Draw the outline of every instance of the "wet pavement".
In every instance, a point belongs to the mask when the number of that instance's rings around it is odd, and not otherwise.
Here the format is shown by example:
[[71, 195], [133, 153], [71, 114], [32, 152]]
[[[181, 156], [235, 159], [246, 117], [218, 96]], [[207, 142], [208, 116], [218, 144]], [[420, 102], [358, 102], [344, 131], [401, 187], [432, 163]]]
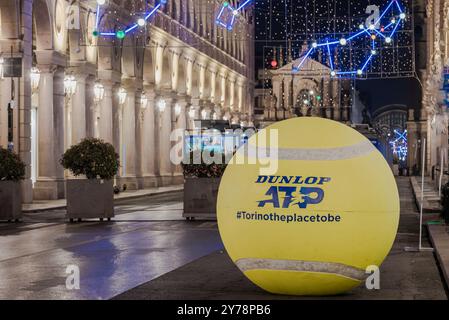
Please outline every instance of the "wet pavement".
[[[116, 209], [116, 216], [113, 222], [100, 222], [96, 221], [71, 224], [66, 223], [63, 210], [27, 214], [24, 218], [24, 222], [19, 224], [0, 224], [0, 299], [108, 299], [209, 254], [221, 249], [222, 245], [215, 222], [187, 222], [182, 217], [182, 192], [169, 193], [121, 202]], [[80, 290], [68, 290], [66, 286], [66, 270], [68, 266], [78, 266], [80, 273]]]
[[[380, 268], [380, 290], [369, 290], [363, 285], [346, 294], [332, 297], [319, 297], [319, 299], [400, 299], [404, 300], [425, 299], [444, 300], [448, 298], [446, 289], [434, 254], [430, 252], [404, 252], [405, 247], [414, 247], [418, 245], [419, 221], [410, 183], [409, 178], [405, 177], [397, 178], [401, 200], [401, 212], [399, 230], [392, 250]], [[247, 280], [233, 263], [225, 251], [218, 251], [162, 276], [116, 297], [116, 299], [171, 299], [175, 300], [180, 299], [204, 300], [213, 299], [249, 300], [294, 299], [309, 299], [305, 297], [292, 297], [268, 294]], [[424, 246], [431, 246], [425, 234], [424, 241]]]
[[[66, 222], [64, 210], [26, 214], [22, 224], [0, 224], [0, 299], [129, 299], [298, 299], [302, 298], [271, 295], [259, 289], [243, 276], [223, 250], [216, 222], [204, 221], [187, 222], [182, 217], [182, 191], [120, 202], [116, 209], [116, 216], [113, 222], [100, 222], [96, 221], [70, 224]], [[381, 290], [368, 290], [362, 286], [345, 295], [329, 298], [334, 299], [447, 299], [447, 293], [434, 254], [429, 252], [405, 252], [404, 247], [418, 245], [418, 216], [408, 178], [397, 178], [401, 197], [401, 215], [399, 231], [392, 250], [381, 268]], [[72, 265], [80, 268], [80, 290], [70, 290], [66, 288], [66, 268]], [[430, 246], [426, 236], [424, 242], [426, 246]]]

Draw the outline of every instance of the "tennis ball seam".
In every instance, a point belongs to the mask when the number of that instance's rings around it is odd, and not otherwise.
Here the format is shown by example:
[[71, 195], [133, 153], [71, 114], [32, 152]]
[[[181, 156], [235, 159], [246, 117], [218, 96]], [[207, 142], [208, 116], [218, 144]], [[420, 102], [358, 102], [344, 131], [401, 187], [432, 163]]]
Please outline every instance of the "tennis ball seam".
[[238, 150], [236, 157], [246, 157], [263, 159], [270, 158], [270, 159], [275, 158], [279, 160], [310, 161], [322, 161], [345, 160], [352, 159], [368, 155], [377, 150], [370, 141], [363, 141], [352, 145], [330, 148], [281, 148], [273, 146], [269, 147], [265, 147], [250, 145], [244, 146]]
[[361, 281], [366, 278], [366, 271], [355, 267], [340, 263], [312, 261], [296, 260], [269, 259], [257, 258], [242, 258], [235, 262], [239, 269], [243, 272], [254, 270], [290, 271], [322, 273], [335, 274], [356, 280]]

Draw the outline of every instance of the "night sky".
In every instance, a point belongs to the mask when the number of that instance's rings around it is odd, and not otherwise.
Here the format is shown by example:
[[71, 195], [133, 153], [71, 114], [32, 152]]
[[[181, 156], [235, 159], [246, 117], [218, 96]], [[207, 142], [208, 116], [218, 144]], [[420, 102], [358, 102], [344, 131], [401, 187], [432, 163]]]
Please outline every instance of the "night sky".
[[[287, 64], [289, 54], [295, 61], [299, 56], [305, 43], [308, 47], [314, 41], [320, 42], [338, 39], [358, 32], [359, 25], [364, 23], [369, 15], [366, 11], [369, 5], [378, 5], [381, 14], [389, 4], [391, 0], [255, 0], [256, 38], [256, 61], [258, 69], [271, 69], [271, 60], [276, 60], [279, 65]], [[360, 92], [370, 111], [389, 104], [402, 104], [416, 107], [417, 101], [421, 100], [418, 80], [407, 78], [414, 74], [413, 65], [413, 43], [412, 38], [413, 30], [412, 19], [407, 16], [395, 36], [393, 43], [387, 46], [379, 35], [376, 44], [379, 54], [367, 71], [367, 78], [383, 80], [355, 80], [355, 86]], [[370, 37], [366, 37], [345, 47], [335, 47], [332, 52], [338, 55], [339, 63], [341, 69], [353, 70], [366, 60], [366, 53], [369, 49], [371, 44]], [[380, 27], [385, 26], [394, 16], [399, 14], [398, 9], [391, 6], [384, 18]], [[400, 5], [405, 13], [409, 13], [408, 7], [410, 0], [402, 0]], [[317, 54], [311, 57], [326, 63], [326, 59]]]

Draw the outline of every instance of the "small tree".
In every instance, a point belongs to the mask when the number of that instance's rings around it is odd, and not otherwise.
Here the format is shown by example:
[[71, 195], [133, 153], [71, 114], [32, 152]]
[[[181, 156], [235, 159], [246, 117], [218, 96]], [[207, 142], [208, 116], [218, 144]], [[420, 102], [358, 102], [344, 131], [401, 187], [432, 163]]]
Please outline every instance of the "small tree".
[[25, 164], [23, 163], [18, 155], [7, 149], [0, 147], [0, 181], [14, 181], [16, 182], [25, 179]]
[[86, 138], [76, 145], [74, 145], [67, 150], [60, 161], [61, 165], [66, 169], [70, 170], [75, 176], [85, 175], [89, 179], [99, 179], [110, 180], [116, 175], [120, 167], [119, 156], [112, 145], [103, 141], [103, 140], [92, 138]]
[[[221, 160], [220, 163], [206, 163], [203, 158], [201, 152], [197, 151], [196, 152], [192, 152], [188, 155], [188, 159], [183, 160], [182, 165], [184, 177], [189, 178], [221, 178], [227, 166], [226, 162], [226, 158], [225, 154], [220, 154], [218, 155]], [[199, 163], [195, 163], [196, 159], [200, 159]], [[212, 152], [210, 157], [214, 157], [214, 152]]]

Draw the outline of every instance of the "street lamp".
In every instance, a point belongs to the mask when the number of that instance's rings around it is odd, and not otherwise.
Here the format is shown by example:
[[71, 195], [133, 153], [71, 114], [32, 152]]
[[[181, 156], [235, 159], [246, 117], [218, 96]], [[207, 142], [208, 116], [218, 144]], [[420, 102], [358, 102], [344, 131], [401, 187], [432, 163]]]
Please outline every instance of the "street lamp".
[[148, 105], [148, 99], [145, 93], [142, 93], [141, 97], [140, 101], [141, 99], [141, 107], [142, 109], [146, 109]]
[[99, 82], [97, 81], [94, 85], [93, 91], [94, 93], [94, 98], [95, 102], [99, 103], [99, 102], [103, 100], [105, 92], [104, 86]]
[[159, 100], [158, 104], [158, 108], [160, 113], [164, 112], [166, 108], [166, 104], [165, 100]]
[[67, 75], [64, 80], [64, 87], [66, 95], [70, 97], [74, 94], [76, 90], [77, 82], [76, 78], [72, 75]]
[[176, 104], [175, 107], [175, 115], [178, 117], [181, 113], [181, 106], [178, 104]]
[[33, 67], [30, 71], [30, 78], [32, 91], [35, 92], [38, 90], [40, 81], [40, 71], [37, 67]]
[[122, 86], [118, 91], [117, 95], [118, 95], [119, 100], [119, 104], [122, 105], [126, 102], [127, 95], [127, 91]]
[[66, 96], [66, 100], [65, 125], [65, 129], [66, 133], [65, 138], [65, 149], [68, 149], [72, 144], [72, 102], [71, 98], [75, 93], [77, 85], [77, 81], [74, 75], [66, 75], [64, 82], [64, 89]]
[[98, 81], [96, 81], [94, 85], [93, 91], [94, 95], [94, 103], [95, 101], [93, 113], [94, 113], [94, 135], [97, 139], [100, 135], [99, 128], [99, 122], [100, 116], [99, 112], [100, 108], [100, 102], [103, 100], [105, 92], [104, 86]]

